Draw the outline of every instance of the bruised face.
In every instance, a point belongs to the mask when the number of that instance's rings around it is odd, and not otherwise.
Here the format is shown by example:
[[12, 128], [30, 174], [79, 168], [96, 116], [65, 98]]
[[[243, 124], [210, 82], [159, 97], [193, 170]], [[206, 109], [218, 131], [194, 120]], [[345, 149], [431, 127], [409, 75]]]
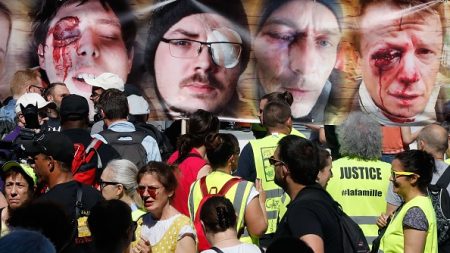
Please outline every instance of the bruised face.
[[[156, 85], [159, 93], [163, 101], [170, 110], [175, 111], [192, 113], [199, 109], [217, 113], [224, 109], [235, 93], [240, 71], [239, 54], [235, 52], [238, 60], [226, 67], [221, 66], [213, 61], [211, 52], [205, 44], [199, 52], [199, 45], [184, 41], [169, 43], [161, 41], [156, 50], [154, 62]], [[206, 42], [226, 42], [243, 43], [241, 39], [230, 22], [218, 14], [194, 14], [184, 18], [170, 28], [164, 35], [164, 39], [184, 39]], [[219, 46], [216, 51], [218, 62], [221, 62], [221, 54], [228, 64], [233, 62], [229, 58], [231, 52]], [[188, 56], [182, 54], [182, 50], [187, 50], [188, 47], [196, 47], [195, 53]], [[219, 49], [223, 49], [227, 53], [222, 54]]]
[[319, 3], [307, 0], [292, 0], [275, 10], [268, 18], [255, 38], [254, 49], [257, 62], [257, 75], [265, 93], [290, 91], [294, 99], [291, 109], [294, 117], [302, 117], [308, 115], [318, 99], [327, 80], [336, 63], [337, 49], [340, 39], [338, 20], [331, 10]]
[[[423, 112], [427, 104], [433, 89], [439, 69], [440, 59], [442, 51], [443, 33], [439, 15], [435, 13], [429, 13], [424, 11], [416, 13], [408, 13], [403, 10], [384, 3], [380, 3], [369, 6], [362, 17], [361, 22], [362, 27], [360, 44], [361, 58], [361, 64], [363, 79], [369, 93], [377, 107], [384, 111], [387, 117], [394, 121], [401, 122], [401, 118], [411, 118]], [[381, 19], [382, 14], [385, 18]]]
[[60, 8], [57, 14], [50, 22], [47, 37], [44, 44], [39, 45], [38, 52], [41, 68], [45, 69], [50, 82], [64, 82], [71, 94], [77, 94], [89, 99], [92, 87], [84, 82], [84, 76], [87, 75], [95, 77], [105, 72], [115, 73], [125, 81], [131, 68], [132, 58], [132, 53], [127, 51], [121, 32], [121, 25], [118, 18], [111, 9], [105, 9], [98, 0], [90, 0], [83, 4], [77, 2]]

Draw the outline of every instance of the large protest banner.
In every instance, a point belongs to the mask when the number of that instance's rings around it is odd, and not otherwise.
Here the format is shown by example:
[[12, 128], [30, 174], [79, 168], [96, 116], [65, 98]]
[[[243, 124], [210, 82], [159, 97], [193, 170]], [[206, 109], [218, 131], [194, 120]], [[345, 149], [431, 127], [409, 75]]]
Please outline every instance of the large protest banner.
[[393, 0], [389, 1], [263, 0], [168, 0], [164, 1], [138, 0], [2, 0], [0, 45], [1, 67], [0, 99], [4, 100], [9, 94], [11, 78], [18, 69], [36, 68], [47, 82], [64, 82], [71, 92], [90, 98], [92, 88], [84, 80], [96, 77], [103, 73], [112, 73], [123, 79], [126, 84], [140, 89], [151, 105], [151, 116], [155, 119], [171, 119], [181, 117], [200, 108], [215, 112], [225, 119], [257, 123], [259, 113], [259, 99], [267, 93], [289, 91], [293, 96], [291, 108], [293, 117], [299, 122], [318, 124], [339, 124], [352, 110], [361, 110], [371, 115], [384, 125], [421, 125], [436, 121], [444, 121], [450, 112], [448, 103], [449, 65], [448, 9], [450, 5], [444, 1]]

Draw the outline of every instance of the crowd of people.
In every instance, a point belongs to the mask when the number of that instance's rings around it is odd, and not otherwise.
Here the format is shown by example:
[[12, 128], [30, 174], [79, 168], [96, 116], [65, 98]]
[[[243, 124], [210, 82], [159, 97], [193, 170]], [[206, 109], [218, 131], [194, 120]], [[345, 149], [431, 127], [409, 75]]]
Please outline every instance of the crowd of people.
[[[417, 143], [417, 150], [398, 151], [390, 164], [381, 160], [385, 143], [383, 127], [375, 120], [362, 112], [353, 112], [336, 130], [339, 157], [333, 157], [325, 144], [310, 140], [294, 128], [291, 110], [292, 95], [288, 92], [275, 92], [261, 98], [260, 115], [261, 125], [255, 136], [242, 150], [235, 135], [221, 132], [219, 119], [212, 113], [199, 109], [188, 117], [186, 133], [168, 137], [168, 132], [158, 131], [167, 139], [178, 139], [170, 156], [163, 156], [154, 132], [145, 132], [149, 111], [147, 102], [136, 94], [127, 95], [123, 83], [113, 83], [111, 88], [106, 77], [97, 99], [98, 86], [93, 86], [91, 99], [95, 101], [99, 121], [90, 121], [88, 100], [79, 95], [64, 93], [58, 103], [41, 95], [63, 84], [53, 85], [46, 89], [26, 92], [18, 98], [15, 108], [7, 114], [15, 114], [15, 125], [4, 133], [2, 144], [2, 196], [0, 249], [10, 247], [11, 242], [22, 236], [35, 239], [36, 246], [46, 252], [288, 252], [343, 252], [342, 231], [334, 210], [336, 201], [361, 228], [368, 244], [373, 245], [372, 252], [438, 252], [448, 252], [448, 240], [441, 241], [435, 211], [427, 192], [428, 186], [436, 183], [448, 168], [444, 160], [448, 145], [448, 130], [437, 124], [427, 125], [419, 133], [409, 134]], [[145, 118], [138, 129], [137, 123], [129, 120], [141, 116]]]
[[[36, 0], [30, 16], [32, 20], [34, 67], [16, 71], [10, 82], [10, 97], [3, 101], [0, 110], [0, 252], [75, 253], [238, 253], [281, 252], [348, 253], [339, 213], [345, 212], [361, 230], [365, 252], [450, 252], [450, 205], [443, 200], [450, 192], [449, 130], [447, 124], [430, 123], [438, 119], [433, 110], [439, 93], [438, 75], [444, 40], [444, 6], [436, 1], [425, 8], [420, 1], [363, 1], [360, 7], [360, 31], [356, 34], [355, 43], [360, 54], [362, 76], [345, 121], [335, 125], [320, 125], [326, 120], [330, 98], [340, 81], [344, 66], [339, 48], [345, 26], [342, 6], [331, 1], [293, 0], [265, 1], [252, 46], [249, 39], [250, 30], [243, 0], [217, 1], [154, 1], [163, 5], [152, 11], [143, 55], [148, 82], [138, 88], [130, 83], [137, 29], [132, 8], [126, 0], [74, 0], [60, 1]], [[243, 108], [236, 86], [250, 61], [250, 51], [254, 52], [260, 123], [252, 126], [254, 138], [242, 146], [234, 133], [221, 131], [219, 116], [238, 118]], [[165, 129], [158, 129], [152, 120], [159, 111], [170, 120], [183, 118]], [[0, 20], [5, 17], [11, 33], [11, 12], [0, 2]], [[312, 133], [299, 132], [294, 123], [306, 124]], [[9, 32], [4, 46], [0, 42], [0, 57], [6, 53]], [[413, 133], [407, 123], [425, 125]], [[384, 22], [377, 17], [384, 12], [392, 18]], [[443, 194], [436, 201], [433, 190]], [[113, 38], [99, 32], [113, 32]], [[417, 12], [402, 14], [413, 8]]]

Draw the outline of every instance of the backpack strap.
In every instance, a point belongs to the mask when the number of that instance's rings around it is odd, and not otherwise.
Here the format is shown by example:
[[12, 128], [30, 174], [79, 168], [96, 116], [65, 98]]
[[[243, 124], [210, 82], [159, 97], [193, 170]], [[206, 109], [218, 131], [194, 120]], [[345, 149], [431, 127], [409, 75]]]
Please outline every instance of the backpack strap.
[[450, 166], [448, 166], [445, 170], [443, 174], [441, 176], [435, 184], [441, 188], [446, 189], [448, 186], [450, 182]]
[[77, 184], [77, 190], [75, 206], [75, 212], [76, 216], [75, 219], [78, 219], [81, 215], [81, 211], [83, 210], [82, 197], [83, 194], [82, 189], [82, 184], [80, 182], [76, 181], [75, 181]]

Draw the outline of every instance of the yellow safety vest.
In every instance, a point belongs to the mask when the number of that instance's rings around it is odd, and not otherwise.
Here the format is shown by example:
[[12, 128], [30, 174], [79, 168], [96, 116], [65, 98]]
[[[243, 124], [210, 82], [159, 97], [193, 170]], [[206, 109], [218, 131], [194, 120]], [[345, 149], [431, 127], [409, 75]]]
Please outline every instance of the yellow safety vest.
[[383, 161], [361, 160], [354, 158], [343, 157], [337, 160], [333, 161], [332, 166], [333, 177], [329, 181], [326, 189], [330, 194], [342, 207], [345, 213], [351, 217], [361, 228], [369, 244], [378, 236], [378, 228], [376, 224], [377, 219], [380, 214], [385, 212], [386, 206], [386, 197], [389, 184], [389, 180], [391, 169], [391, 165]]
[[[247, 181], [243, 180], [231, 187], [225, 195], [226, 198], [230, 200], [233, 204], [235, 210], [238, 215], [237, 219], [236, 230], [241, 231], [245, 226], [244, 217], [245, 213], [246, 205], [249, 200], [250, 191], [254, 184]], [[214, 171], [206, 176], [206, 185], [209, 193], [214, 194], [218, 193], [223, 186], [229, 179], [234, 177], [223, 172], [218, 171]], [[188, 202], [189, 213], [191, 218], [192, 222], [194, 222], [196, 213], [199, 205], [203, 197], [202, 192], [200, 188], [200, 180], [196, 180], [191, 186]], [[251, 239], [250, 237], [243, 236], [239, 239], [244, 242], [258, 244], [258, 240], [255, 238]]]
[[275, 184], [274, 180], [275, 172], [274, 167], [269, 164], [269, 159], [274, 153], [280, 139], [287, 135], [281, 134], [272, 134], [260, 139], [250, 141], [253, 150], [256, 173], [256, 178], [260, 179], [262, 183], [262, 186], [266, 193], [266, 200], [265, 204], [268, 220], [268, 228], [265, 234], [270, 234], [275, 232], [277, 228], [277, 219], [279, 215], [280, 209], [283, 204], [282, 198], [285, 191], [282, 188]]
[[403, 221], [404, 217], [406, 213], [410, 208], [415, 206], [421, 208], [425, 215], [427, 219], [429, 225], [426, 238], [424, 253], [437, 253], [438, 251], [437, 230], [435, 213], [431, 201], [428, 197], [422, 196], [417, 196], [408, 202], [404, 204], [404, 205], [399, 212], [395, 214], [387, 228], [384, 235], [381, 239], [380, 246], [378, 252], [381, 253], [393, 253], [404, 252], [404, 244]]

